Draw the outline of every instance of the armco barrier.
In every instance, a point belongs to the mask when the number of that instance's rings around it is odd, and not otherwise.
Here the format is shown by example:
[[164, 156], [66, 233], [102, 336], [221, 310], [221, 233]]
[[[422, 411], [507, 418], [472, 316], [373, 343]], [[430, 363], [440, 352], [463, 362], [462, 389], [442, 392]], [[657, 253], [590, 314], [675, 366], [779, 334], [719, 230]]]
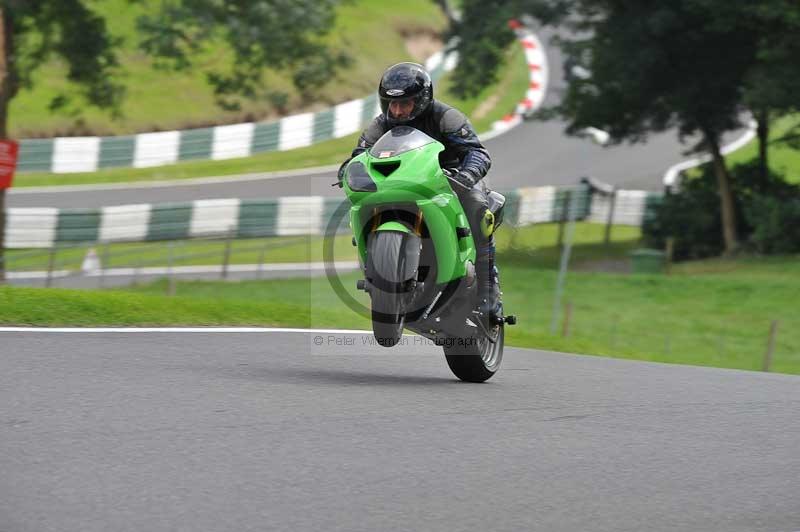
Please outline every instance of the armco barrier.
[[[6, 247], [11, 248], [46, 248], [61, 243], [176, 240], [217, 235], [245, 238], [296, 235], [322, 235], [335, 212], [345, 200], [341, 198], [326, 198], [319, 196], [299, 196], [257, 200], [224, 199], [200, 200], [189, 203], [123, 205], [94, 209], [9, 208], [6, 230]], [[527, 187], [505, 193], [507, 200], [505, 223], [517, 226], [560, 221], [570, 219], [608, 222], [607, 197], [585, 184], [571, 187]], [[640, 225], [658, 195], [637, 191], [617, 191], [617, 206], [612, 224]], [[338, 226], [338, 230], [347, 230], [346, 216]]]

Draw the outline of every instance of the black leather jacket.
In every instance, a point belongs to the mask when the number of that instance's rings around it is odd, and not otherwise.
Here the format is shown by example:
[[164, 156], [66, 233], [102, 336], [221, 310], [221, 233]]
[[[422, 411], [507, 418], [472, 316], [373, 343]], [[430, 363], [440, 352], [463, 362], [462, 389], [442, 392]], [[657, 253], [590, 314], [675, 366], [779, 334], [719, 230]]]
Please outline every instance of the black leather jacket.
[[[439, 155], [441, 167], [454, 169], [469, 173], [476, 183], [482, 179], [490, 169], [491, 159], [465, 115], [456, 109], [434, 99], [426, 112], [409, 123], [405, 124], [420, 130], [443, 144], [446, 149]], [[383, 114], [374, 119], [361, 135], [357, 147], [353, 150], [351, 158], [371, 148], [378, 139], [391, 128]]]

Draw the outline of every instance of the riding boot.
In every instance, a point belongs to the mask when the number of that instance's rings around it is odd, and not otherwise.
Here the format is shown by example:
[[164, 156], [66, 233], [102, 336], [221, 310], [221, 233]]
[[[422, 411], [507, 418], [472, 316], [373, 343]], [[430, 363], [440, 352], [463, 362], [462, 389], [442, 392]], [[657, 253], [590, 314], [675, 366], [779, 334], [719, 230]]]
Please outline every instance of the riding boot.
[[492, 238], [489, 243], [478, 247], [477, 252], [475, 269], [478, 283], [478, 309], [486, 315], [495, 315], [499, 314], [499, 297], [501, 293], [499, 287], [499, 282], [497, 276], [497, 270], [495, 266], [495, 250], [494, 239]]

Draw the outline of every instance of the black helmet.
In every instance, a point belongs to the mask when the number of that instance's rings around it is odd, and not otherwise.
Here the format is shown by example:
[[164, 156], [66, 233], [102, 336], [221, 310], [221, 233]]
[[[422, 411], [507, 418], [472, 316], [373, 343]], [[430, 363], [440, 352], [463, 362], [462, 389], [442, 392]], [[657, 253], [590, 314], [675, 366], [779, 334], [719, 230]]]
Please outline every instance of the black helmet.
[[[410, 122], [424, 113], [429, 106], [433, 98], [433, 89], [431, 77], [421, 65], [415, 63], [403, 62], [392, 66], [386, 70], [381, 79], [379, 86], [379, 94], [382, 112], [389, 124], [393, 126]], [[403, 118], [394, 118], [389, 111], [390, 101], [405, 100], [413, 100], [414, 106], [410, 114]]]

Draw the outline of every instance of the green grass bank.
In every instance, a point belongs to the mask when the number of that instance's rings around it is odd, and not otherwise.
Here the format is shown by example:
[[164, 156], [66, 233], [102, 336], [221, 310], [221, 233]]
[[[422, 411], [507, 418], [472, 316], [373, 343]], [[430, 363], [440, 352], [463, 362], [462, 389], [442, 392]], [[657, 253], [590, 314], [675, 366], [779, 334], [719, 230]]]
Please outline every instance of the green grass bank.
[[[800, 374], [800, 318], [796, 311], [800, 290], [800, 257], [741, 258], [736, 260], [713, 260], [675, 265], [669, 275], [633, 275], [626, 272], [626, 255], [639, 244], [637, 230], [618, 231], [611, 249], [600, 244], [603, 226], [583, 223], [577, 232], [574, 259], [565, 285], [564, 302], [572, 307], [569, 325], [565, 327], [563, 308], [559, 310], [556, 335], [550, 331], [557, 274], [558, 249], [554, 244], [555, 226], [540, 226], [517, 234], [512, 244], [511, 231], [503, 232], [499, 261], [506, 308], [519, 316], [520, 324], [508, 330], [508, 345], [652, 361], [760, 370], [772, 322], [779, 321], [772, 366], [772, 371]], [[366, 313], [356, 313], [341, 302], [325, 278], [271, 281], [215, 282], [178, 282], [176, 296], [165, 297], [166, 280], [124, 290], [84, 291], [11, 287], [0, 287], [0, 322], [7, 325], [74, 326], [107, 325], [248, 325], [314, 327], [370, 328]], [[368, 301], [354, 287], [359, 274], [348, 274], [341, 280], [349, 293], [364, 306]]]
[[[447, 21], [440, 8], [431, 0], [407, 0], [400, 9], [380, 0], [354, 0], [342, 3], [337, 7], [334, 27], [320, 40], [327, 46], [348, 51], [354, 62], [330, 82], [316, 89], [310, 98], [301, 96], [291, 85], [292, 69], [264, 70], [264, 87], [287, 94], [287, 102], [280, 107], [268, 99], [253, 101], [242, 100], [242, 110], [233, 112], [224, 111], [215, 104], [212, 86], [207, 82], [206, 73], [213, 70], [228, 71], [235, 60], [232, 52], [222, 38], [210, 43], [193, 55], [194, 67], [186, 72], [174, 72], [154, 67], [153, 60], [139, 50], [136, 20], [142, 15], [156, 13], [162, 0], [92, 0], [87, 6], [104, 19], [112, 36], [123, 41], [118, 53], [121, 66], [118, 80], [126, 86], [127, 96], [121, 108], [122, 117], [114, 121], [109, 112], [93, 108], [67, 80], [65, 65], [54, 59], [47, 62], [13, 101], [10, 110], [10, 133], [16, 138], [68, 135], [114, 135], [270, 119], [282, 114], [291, 114], [362, 97], [374, 88], [376, 78], [388, 64], [405, 60], [422, 59], [416, 55], [425, 53], [431, 39], [435, 39], [446, 27]], [[48, 109], [50, 101], [59, 93], [67, 93], [73, 101], [67, 112], [55, 114]]]

